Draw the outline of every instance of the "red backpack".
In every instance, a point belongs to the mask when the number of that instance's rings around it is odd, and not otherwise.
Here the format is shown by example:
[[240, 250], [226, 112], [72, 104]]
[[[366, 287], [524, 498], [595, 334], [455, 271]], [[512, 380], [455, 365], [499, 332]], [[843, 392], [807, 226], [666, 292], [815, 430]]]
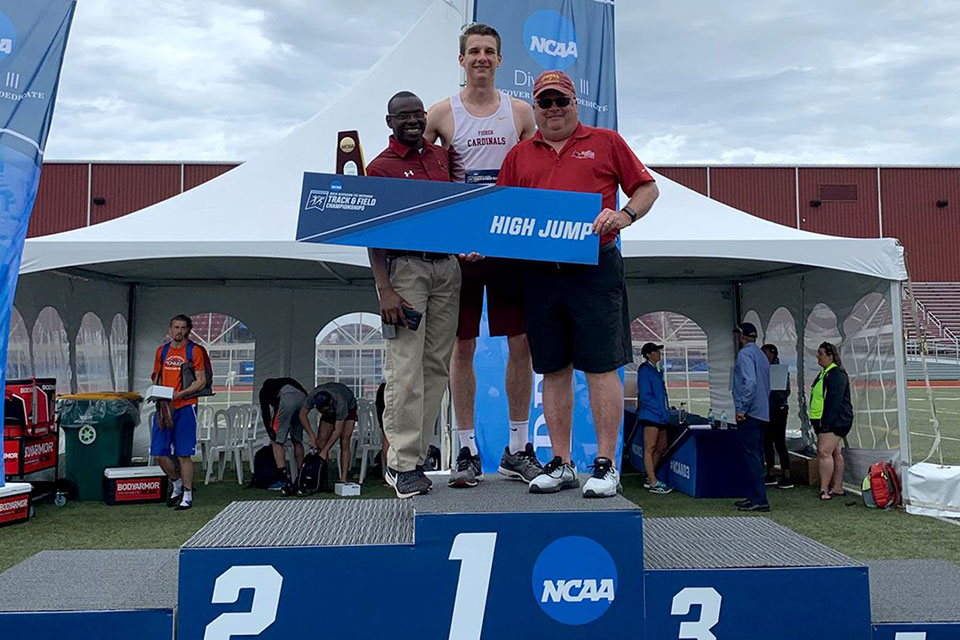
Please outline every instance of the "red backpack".
[[893, 466], [888, 462], [877, 462], [871, 465], [868, 475], [863, 479], [861, 487], [864, 504], [868, 507], [883, 509], [893, 509], [901, 505], [901, 485], [897, 474]]

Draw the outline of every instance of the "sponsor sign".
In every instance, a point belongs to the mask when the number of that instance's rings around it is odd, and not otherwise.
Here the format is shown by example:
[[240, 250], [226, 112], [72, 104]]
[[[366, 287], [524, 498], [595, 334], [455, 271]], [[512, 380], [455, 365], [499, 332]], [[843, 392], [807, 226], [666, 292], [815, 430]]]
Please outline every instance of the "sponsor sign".
[[119, 479], [115, 480], [115, 502], [159, 500], [161, 498], [162, 484], [160, 478], [132, 478], [128, 479]]
[[601, 209], [601, 195], [583, 193], [498, 186], [490, 184], [467, 184], [312, 173], [305, 172], [296, 240], [300, 241], [455, 254], [477, 252], [485, 256], [589, 264], [597, 264], [600, 238], [592, 233], [592, 223]]
[[29, 494], [21, 494], [4, 498], [0, 498], [0, 524], [2, 524], [27, 519], [29, 515]]
[[533, 594], [542, 610], [553, 619], [567, 625], [582, 625], [595, 621], [607, 611], [616, 598], [617, 570], [610, 553], [598, 541], [582, 536], [567, 536], [551, 543], [540, 554], [533, 568], [532, 581]]
[[25, 439], [23, 450], [23, 474], [27, 474], [56, 467], [58, 454], [57, 445], [57, 439], [56, 435], [45, 436], [45, 437]]
[[592, 0], [475, 0], [475, 21], [493, 26], [500, 33], [502, 40], [502, 65], [496, 76], [496, 86], [510, 95], [531, 102], [534, 80], [545, 70], [562, 70], [570, 76], [576, 88], [580, 119], [587, 125], [616, 129], [617, 123], [614, 23], [614, 1]]

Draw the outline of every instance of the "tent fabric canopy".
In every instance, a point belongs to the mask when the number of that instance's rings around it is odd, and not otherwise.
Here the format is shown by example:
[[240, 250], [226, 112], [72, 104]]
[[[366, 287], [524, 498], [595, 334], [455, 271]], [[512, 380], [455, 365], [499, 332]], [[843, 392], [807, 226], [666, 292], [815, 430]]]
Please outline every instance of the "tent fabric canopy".
[[[398, 90], [413, 90], [428, 106], [452, 93], [459, 83], [455, 36], [465, 19], [444, 0], [436, 0], [409, 33], [343, 97], [245, 164], [182, 194], [120, 218], [86, 228], [27, 240], [23, 255], [17, 304], [29, 324], [43, 306], [89, 306], [97, 280], [119, 292], [127, 284], [129, 304], [120, 306], [111, 296], [99, 314], [131, 313], [132, 389], [147, 386], [154, 348], [162, 339], [172, 313], [216, 310], [242, 319], [257, 337], [255, 384], [270, 376], [292, 375], [306, 381], [314, 380], [314, 339], [325, 323], [343, 313], [378, 310], [364, 248], [294, 242], [303, 171], [333, 171], [337, 131], [358, 129], [369, 160], [385, 143], [389, 132], [384, 121], [387, 100]], [[769, 222], [722, 204], [658, 175], [661, 196], [651, 213], [623, 232], [622, 244], [632, 317], [657, 309], [683, 312], [702, 327], [709, 341], [711, 399], [714, 409], [732, 411], [728, 383], [735, 351], [729, 331], [755, 290], [769, 297], [752, 306], [774, 309], [785, 305], [796, 319], [798, 367], [803, 367], [805, 321], [818, 298], [832, 300], [840, 322], [865, 292], [882, 292], [894, 317], [886, 330], [893, 333], [899, 377], [904, 373], [898, 283], [908, 278], [903, 250], [895, 239], [851, 239], [815, 234]], [[905, 385], [896, 398], [901, 445], [905, 450], [906, 404]], [[51, 278], [58, 273], [74, 279], [65, 295], [51, 299]], [[744, 288], [743, 283], [766, 281], [770, 285]], [[408, 60], [418, 61], [412, 76]]]

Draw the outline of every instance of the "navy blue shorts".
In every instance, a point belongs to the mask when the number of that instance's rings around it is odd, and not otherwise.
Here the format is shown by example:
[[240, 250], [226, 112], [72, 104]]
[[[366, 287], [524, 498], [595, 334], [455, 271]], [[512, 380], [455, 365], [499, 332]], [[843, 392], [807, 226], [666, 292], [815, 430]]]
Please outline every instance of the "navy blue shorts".
[[189, 457], [194, 455], [197, 441], [197, 422], [195, 405], [189, 405], [173, 410], [174, 425], [172, 429], [160, 429], [156, 414], [153, 421], [150, 454], [154, 456], [168, 456]]

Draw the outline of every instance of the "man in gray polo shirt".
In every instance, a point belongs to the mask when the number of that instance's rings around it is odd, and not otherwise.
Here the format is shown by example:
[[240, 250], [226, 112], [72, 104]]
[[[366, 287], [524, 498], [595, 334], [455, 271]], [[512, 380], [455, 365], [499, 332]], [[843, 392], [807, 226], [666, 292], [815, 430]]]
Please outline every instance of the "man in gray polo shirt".
[[[329, 459], [329, 451], [336, 442], [340, 441], [340, 481], [346, 483], [350, 465], [350, 441], [358, 416], [356, 395], [346, 386], [336, 381], [319, 385], [309, 392], [302, 403], [300, 411], [300, 422], [310, 435], [310, 443], [312, 447], [317, 448], [324, 459]], [[317, 436], [315, 438], [309, 423], [309, 412], [315, 409], [320, 413]]]

